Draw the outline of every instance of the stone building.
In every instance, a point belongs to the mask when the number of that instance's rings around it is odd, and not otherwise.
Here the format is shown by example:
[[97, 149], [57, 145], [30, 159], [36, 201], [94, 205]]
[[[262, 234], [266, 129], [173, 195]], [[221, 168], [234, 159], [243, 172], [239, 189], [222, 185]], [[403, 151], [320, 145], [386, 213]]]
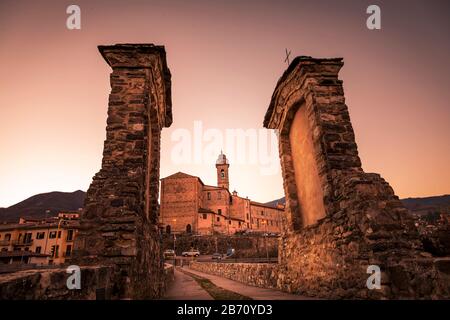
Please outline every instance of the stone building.
[[180, 172], [161, 179], [161, 192], [160, 223], [166, 233], [189, 233], [205, 235], [216, 234], [233, 234], [240, 231], [276, 233], [280, 233], [282, 228], [282, 215], [284, 211], [284, 207], [280, 205], [275, 207], [252, 201], [247, 198], [240, 197], [236, 191], [229, 192], [229, 161], [222, 152], [216, 161], [217, 179], [217, 186], [206, 185], [199, 177]]

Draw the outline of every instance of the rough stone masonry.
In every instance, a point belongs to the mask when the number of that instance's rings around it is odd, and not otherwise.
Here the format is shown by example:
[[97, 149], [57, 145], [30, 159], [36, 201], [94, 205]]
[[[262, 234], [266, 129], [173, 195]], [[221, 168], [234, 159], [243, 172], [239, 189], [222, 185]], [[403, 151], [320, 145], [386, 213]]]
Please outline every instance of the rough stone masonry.
[[[434, 259], [424, 252], [415, 227], [407, 212], [388, 183], [376, 173], [365, 173], [362, 169], [354, 134], [344, 96], [342, 81], [338, 79], [338, 73], [343, 65], [342, 58], [322, 59], [301, 56], [294, 59], [277, 84], [264, 120], [264, 126], [279, 131], [279, 151], [286, 199], [287, 229], [281, 239], [277, 286], [283, 290], [327, 298], [448, 298], [450, 294], [450, 261], [446, 259]], [[382, 272], [382, 289], [369, 290], [366, 286], [368, 265], [378, 265]]]
[[158, 216], [159, 171], [160, 151], [160, 135], [162, 128], [170, 126], [172, 122], [171, 101], [171, 75], [166, 63], [165, 47], [151, 44], [120, 44], [109, 46], [99, 46], [100, 53], [112, 68], [110, 77], [111, 91], [109, 102], [106, 132], [101, 170], [95, 175], [86, 195], [85, 205], [75, 246], [75, 264], [86, 265], [109, 265], [115, 268], [108, 288], [104, 288], [112, 298], [124, 298], [139, 299], [160, 297], [163, 286], [164, 273], [157, 222]]

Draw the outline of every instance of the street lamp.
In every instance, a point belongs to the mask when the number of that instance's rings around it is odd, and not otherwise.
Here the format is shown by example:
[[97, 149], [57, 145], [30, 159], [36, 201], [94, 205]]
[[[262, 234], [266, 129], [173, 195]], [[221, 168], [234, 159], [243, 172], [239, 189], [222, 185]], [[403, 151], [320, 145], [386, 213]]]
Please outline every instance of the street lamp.
[[268, 221], [264, 220], [261, 222], [265, 227], [265, 235], [264, 233], [265, 242], [264, 240], [265, 248], [266, 252], [267, 262], [269, 262], [269, 255], [267, 245], [267, 235], [268, 237], [267, 228], [267, 222]]
[[[173, 233], [173, 241], [174, 257], [174, 268], [176, 265], [176, 236], [174, 230]], [[176, 221], [175, 217], [172, 221], [174, 226], [175, 226]]]

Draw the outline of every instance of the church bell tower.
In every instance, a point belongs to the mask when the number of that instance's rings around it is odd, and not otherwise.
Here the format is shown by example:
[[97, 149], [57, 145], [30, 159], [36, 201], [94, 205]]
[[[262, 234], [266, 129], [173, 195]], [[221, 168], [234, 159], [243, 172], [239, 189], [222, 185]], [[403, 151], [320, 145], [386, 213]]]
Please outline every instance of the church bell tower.
[[224, 155], [221, 150], [221, 154], [218, 157], [217, 162], [216, 160], [217, 178], [217, 185], [224, 188], [229, 189], [229, 177], [228, 173], [229, 163], [225, 155]]

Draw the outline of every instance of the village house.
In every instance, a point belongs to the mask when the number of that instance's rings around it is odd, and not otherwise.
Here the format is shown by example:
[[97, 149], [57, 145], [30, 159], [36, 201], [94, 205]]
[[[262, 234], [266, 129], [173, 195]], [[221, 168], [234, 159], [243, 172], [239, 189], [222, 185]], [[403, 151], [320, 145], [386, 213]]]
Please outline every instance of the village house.
[[72, 256], [74, 240], [78, 231], [79, 223], [79, 212], [61, 212], [55, 217], [40, 220], [20, 218], [19, 223], [0, 224], [0, 264], [34, 264], [38, 265], [59, 264], [63, 264]]

